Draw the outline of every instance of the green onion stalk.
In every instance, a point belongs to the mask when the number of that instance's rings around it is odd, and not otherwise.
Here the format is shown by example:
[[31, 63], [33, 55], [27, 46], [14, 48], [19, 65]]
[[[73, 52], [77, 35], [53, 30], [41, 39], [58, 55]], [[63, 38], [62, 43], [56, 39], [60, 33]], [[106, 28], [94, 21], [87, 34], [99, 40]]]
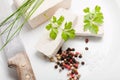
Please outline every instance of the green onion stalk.
[[[45, 0], [25, 0], [21, 6], [14, 12], [4, 20], [0, 23], [0, 29], [3, 28], [5, 29], [0, 32], [0, 36], [2, 36], [2, 35], [7, 33], [6, 37], [5, 35], [6, 39], [6, 40], [2, 47], [1, 46], [0, 51], [3, 50], [4, 47], [14, 38], [17, 33], [18, 35], [23, 27], [34, 13], [43, 2]], [[24, 19], [20, 25], [14, 25], [17, 24], [20, 22], [21, 22], [22, 15], [23, 17], [24, 15]], [[7, 23], [10, 23], [5, 27], [3, 26]], [[12, 22], [11, 20], [12, 18]]]

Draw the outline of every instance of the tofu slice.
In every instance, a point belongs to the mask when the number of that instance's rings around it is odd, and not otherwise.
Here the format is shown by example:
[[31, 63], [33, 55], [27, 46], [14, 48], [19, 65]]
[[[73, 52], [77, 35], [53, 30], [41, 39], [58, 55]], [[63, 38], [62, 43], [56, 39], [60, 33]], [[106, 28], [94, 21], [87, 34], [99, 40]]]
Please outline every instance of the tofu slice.
[[84, 31], [84, 26], [83, 19], [84, 21], [84, 16], [79, 16], [77, 22], [77, 23], [75, 27], [76, 32], [76, 36], [92, 36], [99, 37], [103, 37], [104, 33], [104, 26], [100, 26], [99, 29], [99, 30], [98, 34], [92, 34], [92, 33], [88, 31]]
[[[40, 5], [40, 6], [31, 17], [28, 22], [31, 27], [34, 28], [38, 27], [40, 25], [45, 22], [49, 19], [52, 18], [50, 17], [54, 15], [53, 14], [58, 10], [56, 9], [63, 8], [70, 8], [71, 4], [71, 1], [73, 0], [43, 0], [45, 1], [41, 4], [43, 5]], [[22, 4], [24, 0], [14, 0], [15, 5], [18, 7]]]
[[[45, 28], [42, 35], [42, 36], [36, 46], [36, 48], [37, 50], [45, 55], [50, 58], [55, 54], [56, 54], [62, 45], [63, 45], [64, 41], [61, 37], [61, 33], [63, 33], [59, 31], [57, 38], [54, 40], [50, 39], [49, 34], [49, 30], [48, 32]], [[58, 19], [61, 15], [64, 16], [65, 19], [62, 25], [61, 26], [63, 29], [65, 22], [69, 22], [69, 21], [73, 22], [73, 25], [75, 25], [76, 20], [77, 16], [73, 14], [69, 11], [62, 8], [58, 10], [57, 11], [54, 15], [54, 17], [55, 15]]]

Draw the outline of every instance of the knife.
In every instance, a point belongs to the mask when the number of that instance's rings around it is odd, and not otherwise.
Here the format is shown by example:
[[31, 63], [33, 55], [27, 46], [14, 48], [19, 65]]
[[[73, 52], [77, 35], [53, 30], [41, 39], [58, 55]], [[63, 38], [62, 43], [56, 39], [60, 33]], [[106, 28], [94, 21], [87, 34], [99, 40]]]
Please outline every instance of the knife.
[[[27, 55], [24, 47], [20, 37], [18, 34], [12, 41], [8, 43], [6, 47], [4, 49], [5, 54], [8, 60], [8, 67], [12, 68], [16, 68], [16, 70], [18, 74], [19, 80], [35, 80], [35, 77], [31, 66], [30, 61]], [[4, 44], [6, 40], [6, 36], [4, 35], [3, 34], [2, 39], [2, 40]]]

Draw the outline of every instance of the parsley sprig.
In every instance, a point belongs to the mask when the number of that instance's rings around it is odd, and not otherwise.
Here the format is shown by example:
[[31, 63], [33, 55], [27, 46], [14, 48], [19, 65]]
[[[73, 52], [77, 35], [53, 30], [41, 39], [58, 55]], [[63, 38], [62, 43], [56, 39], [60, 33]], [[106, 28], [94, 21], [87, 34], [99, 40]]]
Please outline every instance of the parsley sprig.
[[65, 41], [69, 39], [69, 38], [73, 39], [75, 36], [75, 31], [72, 27], [72, 22], [66, 22], [65, 25], [64, 29], [62, 33], [62, 37]]
[[97, 34], [99, 30], [99, 26], [103, 24], [104, 23], [103, 19], [104, 21], [104, 17], [102, 12], [101, 11], [101, 7], [97, 5], [96, 5], [93, 11], [90, 11], [90, 7], [89, 9], [88, 7], [83, 10], [85, 14], [84, 19], [84, 31], [90, 30], [88, 31], [92, 32], [90, 33]]
[[70, 38], [71, 39], [75, 37], [75, 31], [72, 27], [72, 22], [66, 22], [64, 26], [64, 28], [63, 30], [60, 26], [63, 24], [64, 20], [64, 16], [60, 16], [58, 20], [54, 15], [51, 20], [50, 21], [50, 22], [46, 27], [47, 30], [51, 32], [50, 33], [49, 35], [51, 39], [55, 40], [58, 34], [59, 30], [62, 30], [62, 34], [61, 35], [62, 39], [66, 41]]

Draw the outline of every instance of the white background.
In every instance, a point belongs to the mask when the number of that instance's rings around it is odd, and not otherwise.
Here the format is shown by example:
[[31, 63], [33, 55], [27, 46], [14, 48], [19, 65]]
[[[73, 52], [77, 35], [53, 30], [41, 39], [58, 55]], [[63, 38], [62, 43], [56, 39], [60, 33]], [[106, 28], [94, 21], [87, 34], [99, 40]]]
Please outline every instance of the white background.
[[[98, 38], [90, 37], [89, 36], [90, 40], [89, 44], [86, 45], [84, 42], [84, 38], [86, 37], [78, 37], [74, 39], [76, 40], [70, 40], [66, 42], [63, 46], [63, 49], [66, 49], [68, 47], [75, 47], [76, 49], [77, 50], [83, 52], [83, 59], [86, 63], [86, 65], [81, 67], [80, 67], [79, 71], [81, 74], [81, 80], [120, 80], [120, 75], [119, 77], [120, 71], [120, 36], [119, 38], [120, 32], [120, 15], [119, 17], [120, 11], [120, 1], [118, 0], [73, 0], [72, 3], [71, 9], [69, 9], [77, 15], [81, 15], [83, 14], [82, 10], [86, 7], [90, 7], [92, 8], [96, 5], [100, 5], [101, 7], [105, 17], [104, 21], [105, 21], [103, 26], [105, 31], [103, 38]], [[21, 37], [25, 46], [27, 52], [31, 62], [35, 75], [37, 80], [68, 80], [66, 79], [66, 75], [67, 71], [66, 70], [61, 73], [60, 74], [58, 70], [54, 70], [54, 63], [50, 63], [43, 58], [40, 53], [36, 51], [35, 46], [36, 44], [42, 36], [42, 30], [44, 30], [45, 23], [39, 27], [33, 30], [28, 27], [25, 27], [21, 33]], [[0, 80], [17, 80], [17, 78], [9, 75], [8, 71], [6, 58], [4, 54], [4, 53], [1, 52], [0, 55]], [[12, 0], [7, 1], [5, 0], [0, 0], [0, 21], [2, 21], [5, 17], [9, 15], [11, 11]], [[83, 48], [87, 46], [91, 49], [87, 52], [85, 52]]]

